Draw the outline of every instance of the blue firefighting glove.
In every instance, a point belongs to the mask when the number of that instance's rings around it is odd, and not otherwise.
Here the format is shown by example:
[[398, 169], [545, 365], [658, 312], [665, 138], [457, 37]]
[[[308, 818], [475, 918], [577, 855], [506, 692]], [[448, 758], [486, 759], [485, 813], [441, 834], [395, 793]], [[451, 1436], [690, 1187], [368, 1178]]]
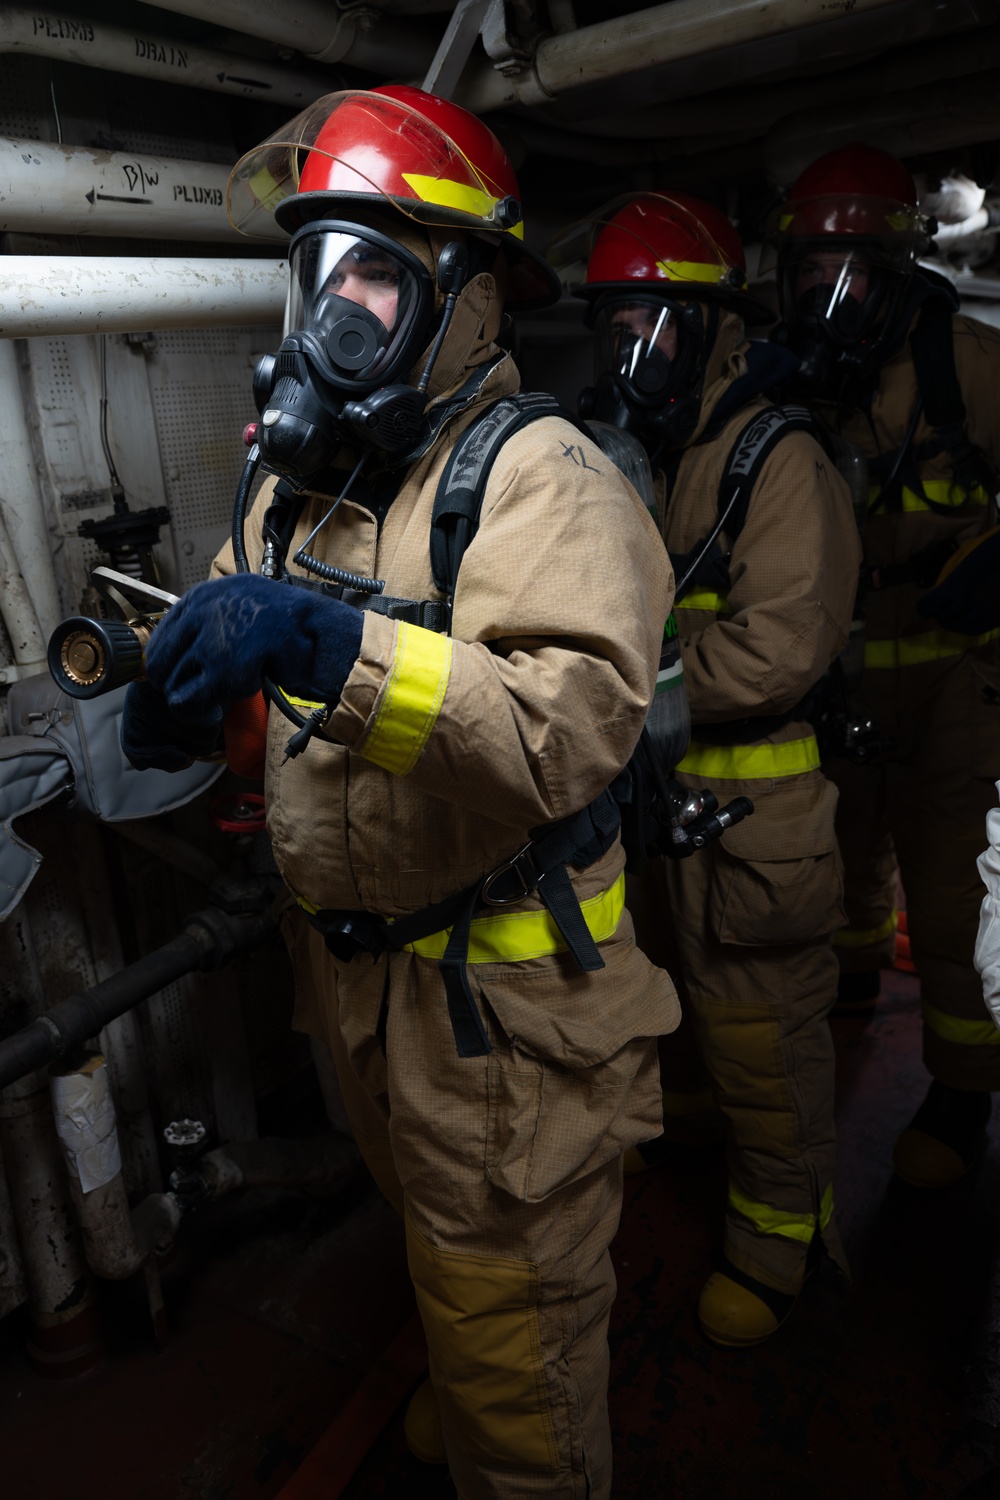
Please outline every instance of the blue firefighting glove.
[[935, 587], [917, 602], [917, 611], [921, 616], [934, 620], [945, 629], [967, 635], [981, 635], [1000, 626], [1000, 528], [996, 528], [959, 549], [942, 570]]
[[185, 769], [196, 759], [208, 759], [221, 751], [223, 712], [220, 707], [197, 723], [180, 723], [171, 711], [164, 696], [146, 681], [130, 683], [125, 696], [120, 735], [122, 749], [127, 759], [137, 770], [156, 769], [173, 772]]
[[166, 614], [153, 632], [145, 655], [148, 681], [161, 691], [180, 720], [200, 723], [217, 708], [255, 695], [266, 676], [291, 695], [315, 701], [336, 703], [360, 650], [363, 622], [361, 613], [343, 602], [306, 589], [246, 573], [199, 584]]

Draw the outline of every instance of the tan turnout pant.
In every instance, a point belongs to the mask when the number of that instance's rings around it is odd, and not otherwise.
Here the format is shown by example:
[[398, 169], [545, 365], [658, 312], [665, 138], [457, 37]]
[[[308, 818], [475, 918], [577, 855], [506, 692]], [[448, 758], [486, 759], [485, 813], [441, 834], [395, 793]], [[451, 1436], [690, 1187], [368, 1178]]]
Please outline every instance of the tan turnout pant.
[[[357, 1142], [381, 1189], [405, 1216], [408, 1260], [429, 1348], [430, 1374], [440, 1405], [449, 1464], [461, 1500], [510, 1500], [544, 1495], [555, 1500], [607, 1500], [611, 1493], [611, 1447], [607, 1412], [608, 1318], [616, 1287], [608, 1249], [618, 1225], [622, 1192], [621, 1156], [628, 1147], [657, 1133], [661, 1096], [654, 1039], [628, 1040], [601, 1062], [585, 1068], [556, 1064], [504, 1030], [487, 995], [496, 995], [482, 969], [469, 971], [494, 1043], [489, 1057], [460, 1058], [456, 1050], [436, 964], [405, 953], [345, 965], [329, 956], [318, 933], [298, 922], [291, 943], [300, 994], [311, 989], [327, 1018], [326, 1033]], [[570, 991], [584, 978], [551, 958], [543, 975], [551, 992], [553, 962], [561, 986]], [[508, 982], [530, 981], [530, 963]]]

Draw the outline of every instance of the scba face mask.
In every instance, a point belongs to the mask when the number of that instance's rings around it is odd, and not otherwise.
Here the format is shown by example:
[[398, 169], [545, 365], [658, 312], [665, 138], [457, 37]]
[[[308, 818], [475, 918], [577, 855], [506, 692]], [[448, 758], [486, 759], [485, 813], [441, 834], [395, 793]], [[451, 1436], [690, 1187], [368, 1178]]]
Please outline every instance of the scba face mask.
[[802, 248], [783, 257], [779, 267], [779, 297], [786, 321], [783, 339], [802, 361], [798, 384], [817, 394], [833, 395], [852, 377], [873, 373], [897, 336], [897, 316], [907, 286], [906, 266], [886, 264], [886, 257], [874, 245], [866, 255], [862, 247], [839, 248], [821, 244]]
[[405, 448], [414, 438], [427, 398], [404, 382], [429, 339], [434, 316], [434, 281], [418, 257], [381, 232], [340, 221], [322, 221], [305, 226], [294, 236], [289, 253], [289, 284], [283, 340], [277, 355], [263, 356], [254, 373], [254, 395], [260, 416], [257, 439], [265, 465], [292, 478], [307, 479], [325, 469], [342, 443], [390, 452]]
[[595, 386], [581, 397], [581, 413], [635, 433], [651, 451], [683, 441], [696, 424], [698, 407], [697, 385], [703, 344], [703, 324], [699, 305], [677, 303], [656, 295], [603, 298], [597, 305], [593, 317], [595, 337]]

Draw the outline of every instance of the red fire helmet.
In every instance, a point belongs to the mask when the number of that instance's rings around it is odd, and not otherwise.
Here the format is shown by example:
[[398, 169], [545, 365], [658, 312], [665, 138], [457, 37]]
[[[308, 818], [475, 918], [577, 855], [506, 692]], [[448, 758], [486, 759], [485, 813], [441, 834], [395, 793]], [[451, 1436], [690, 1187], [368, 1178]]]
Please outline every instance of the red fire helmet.
[[855, 142], [821, 156], [800, 174], [778, 214], [773, 236], [776, 241], [825, 237], [862, 236], [881, 241], [905, 241], [917, 248], [926, 238], [926, 227], [918, 208], [917, 189], [910, 173], [897, 158], [877, 148]]
[[273, 223], [290, 232], [315, 219], [341, 216], [352, 202], [393, 208], [417, 223], [478, 231], [500, 238], [510, 266], [506, 300], [510, 306], [544, 306], [558, 299], [559, 281], [543, 259], [525, 245], [518, 184], [511, 164], [498, 139], [480, 120], [453, 103], [408, 86], [389, 86], [369, 91], [350, 90], [325, 96], [236, 163], [228, 188], [228, 214], [234, 227], [249, 235], [273, 234]]
[[581, 258], [579, 230], [589, 231], [590, 246], [584, 282], [576, 288], [577, 294], [589, 300], [607, 292], [655, 291], [684, 300], [718, 300], [740, 312], [748, 322], [774, 321], [774, 314], [748, 293], [744, 251], [734, 228], [720, 211], [696, 198], [678, 193], [649, 193], [612, 203], [590, 220], [562, 235], [551, 253], [557, 258], [576, 255]]

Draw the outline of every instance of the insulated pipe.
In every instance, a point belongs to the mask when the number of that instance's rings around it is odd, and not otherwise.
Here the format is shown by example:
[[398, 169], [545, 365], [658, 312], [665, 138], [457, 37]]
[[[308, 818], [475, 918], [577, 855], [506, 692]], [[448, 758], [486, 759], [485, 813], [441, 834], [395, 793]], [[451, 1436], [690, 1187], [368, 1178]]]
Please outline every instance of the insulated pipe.
[[959, 222], [940, 224], [933, 237], [936, 245], [941, 246], [989, 231], [995, 232], [1000, 226], [1000, 205], [989, 203]]
[[[286, 261], [194, 258], [89, 257], [14, 255], [3, 257], [3, 276], [0, 280], [0, 340], [37, 335], [99, 333], [280, 323], [287, 289]], [[0, 498], [5, 478], [0, 474]]]
[[70, 1193], [82, 1235], [87, 1263], [94, 1274], [105, 1279], [121, 1280], [137, 1272], [155, 1249], [172, 1241], [182, 1218], [182, 1208], [172, 1193], [152, 1193], [130, 1212], [122, 1171], [115, 1113], [104, 1057], [94, 1053], [78, 1068], [55, 1072], [50, 1079], [53, 1115], [65, 1158]]
[[157, 0], [158, 8], [186, 15], [297, 50], [315, 60], [327, 63], [342, 62], [386, 76], [416, 77], [424, 75], [436, 51], [436, 39], [408, 21], [388, 18], [373, 6], [357, 5], [343, 9], [327, 0]]
[[153, 35], [144, 30], [119, 28], [94, 19], [8, 8], [0, 11], [0, 52], [25, 54], [284, 105], [298, 110], [339, 86], [337, 79], [264, 61], [208, 50], [180, 40]]
[[0, 1320], [20, 1305], [27, 1299], [27, 1288], [3, 1160], [0, 1152]]
[[25, 1027], [0, 1042], [0, 1089], [53, 1060], [67, 1056], [91, 1037], [97, 1036], [108, 1021], [120, 1015], [182, 976], [196, 970], [214, 970], [265, 940], [275, 929], [269, 915], [258, 913], [247, 916], [232, 915], [217, 908], [208, 908], [190, 917], [184, 930], [177, 937], [101, 983], [52, 1006]]
[[66, 1175], [55, 1131], [47, 1080], [43, 1074], [34, 1074], [7, 1088], [0, 1096], [0, 1132], [10, 1191], [23, 1257], [32, 1329], [28, 1339], [28, 1354], [38, 1372], [51, 1377], [71, 1377], [91, 1367], [101, 1356], [93, 1294], [70, 1201]]
[[7, 395], [4, 405], [4, 419], [0, 427], [0, 515], [6, 526], [12, 548], [43, 636], [46, 640], [63, 617], [52, 557], [52, 547], [23, 400], [16, 348], [12, 342], [0, 339], [0, 387]]
[[[230, 171], [225, 166], [0, 137], [0, 231], [8, 231], [246, 242], [229, 223], [226, 213], [226, 188]], [[288, 239], [275, 228], [274, 241], [285, 243]]]
[[10, 640], [15, 662], [21, 674], [26, 676], [45, 671], [47, 662], [47, 639], [43, 632], [24, 577], [17, 560], [0, 510], [0, 614]]
[[477, 114], [514, 104], [539, 105], [570, 89], [729, 48], [842, 19], [847, 8], [852, 17], [898, 4], [900, 0], [847, 0], [836, 5], [827, 0], [672, 0], [645, 10], [545, 38], [538, 47], [531, 65], [505, 75], [486, 65], [475, 70], [456, 94], [456, 101]]

